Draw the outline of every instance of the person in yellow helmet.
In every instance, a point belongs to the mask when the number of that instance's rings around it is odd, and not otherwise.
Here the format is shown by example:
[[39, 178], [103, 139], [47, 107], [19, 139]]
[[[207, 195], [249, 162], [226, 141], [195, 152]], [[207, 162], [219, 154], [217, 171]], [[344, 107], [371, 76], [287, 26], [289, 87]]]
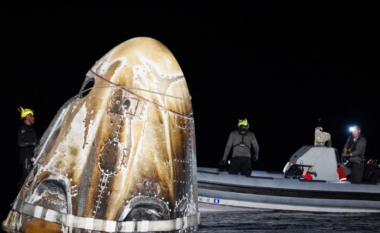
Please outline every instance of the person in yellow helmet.
[[251, 149], [253, 145], [255, 154], [253, 158], [254, 162], [258, 160], [259, 151], [259, 147], [254, 133], [248, 130], [249, 126], [247, 119], [239, 120], [239, 121], [237, 130], [231, 132], [225, 150], [223, 158], [218, 165], [224, 166], [229, 153], [232, 147], [233, 150], [230, 168], [229, 171], [230, 174], [238, 174], [240, 171], [242, 175], [251, 176]]
[[23, 168], [23, 174], [18, 186], [21, 188], [24, 183], [27, 176], [32, 168], [32, 160], [34, 153], [34, 149], [37, 145], [39, 143], [39, 139], [37, 135], [32, 126], [35, 122], [34, 112], [29, 109], [23, 109], [21, 106], [18, 110], [21, 114], [21, 119], [23, 120], [23, 124], [20, 127], [18, 133], [18, 144], [20, 148], [20, 161]]

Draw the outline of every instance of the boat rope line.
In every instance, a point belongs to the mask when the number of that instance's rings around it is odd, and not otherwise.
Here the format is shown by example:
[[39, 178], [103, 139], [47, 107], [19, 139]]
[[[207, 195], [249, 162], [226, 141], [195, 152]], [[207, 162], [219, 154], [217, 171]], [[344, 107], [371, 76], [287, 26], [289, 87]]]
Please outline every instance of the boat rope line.
[[194, 227], [199, 225], [200, 215], [199, 213], [190, 216], [168, 220], [140, 221], [125, 221], [121, 222], [108, 220], [90, 218], [80, 217], [59, 212], [39, 206], [28, 203], [18, 199], [12, 207], [12, 210], [22, 214], [28, 215], [40, 219], [68, 227], [84, 229], [88, 230], [101, 231], [123, 233], [140, 232], [174, 231]]
[[[175, 114], [180, 115], [184, 117], [190, 119], [194, 119], [178, 112], [171, 110], [164, 106], [147, 99], [135, 93], [130, 89], [123, 86], [117, 84], [111, 81], [106, 79], [100, 75], [99, 75], [95, 72], [91, 70], [89, 71], [94, 74], [97, 77], [117, 87], [122, 89], [127, 92], [143, 100], [153, 104], [157, 106]], [[150, 92], [152, 91], [150, 91], [137, 88], [135, 88], [133, 89], [140, 90]], [[155, 94], [164, 95], [166, 94], [164, 94], [156, 92]], [[173, 98], [177, 98], [179, 97], [175, 97]], [[185, 101], [182, 99], [181, 99], [181, 100]], [[169, 96], [172, 97], [174, 96]], [[186, 100], [189, 101], [191, 100]]]
[[379, 209], [353, 208], [336, 207], [318, 206], [311, 206], [291, 204], [268, 203], [264, 202], [257, 202], [243, 201], [235, 200], [221, 199], [210, 197], [198, 196], [198, 200], [200, 203], [204, 203], [218, 205], [222, 205], [245, 208], [269, 209], [274, 210], [272, 209], [283, 210], [303, 211], [314, 212], [323, 212], [344, 213], [342, 212], [351, 213], [379, 213], [380, 211]]

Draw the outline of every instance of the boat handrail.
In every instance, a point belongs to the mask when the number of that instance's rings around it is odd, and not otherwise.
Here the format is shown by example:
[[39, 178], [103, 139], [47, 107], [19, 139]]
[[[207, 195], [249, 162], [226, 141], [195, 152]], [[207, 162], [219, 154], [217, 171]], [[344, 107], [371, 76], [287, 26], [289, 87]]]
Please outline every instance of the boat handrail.
[[306, 167], [313, 167], [313, 165], [309, 165], [299, 164], [292, 164], [294, 165]]
[[219, 172], [215, 172], [205, 171], [196, 171], [199, 173], [203, 173], [214, 174], [219, 175]]

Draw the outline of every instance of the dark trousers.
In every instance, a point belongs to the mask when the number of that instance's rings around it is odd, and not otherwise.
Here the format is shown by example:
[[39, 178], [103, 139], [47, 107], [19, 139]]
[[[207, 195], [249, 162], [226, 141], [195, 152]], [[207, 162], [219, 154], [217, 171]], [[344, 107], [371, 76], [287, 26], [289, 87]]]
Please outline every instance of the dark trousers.
[[361, 182], [363, 177], [364, 165], [364, 163], [352, 163], [351, 173], [349, 181], [355, 183]]
[[19, 181], [18, 188], [20, 190], [24, 183], [26, 179], [32, 168], [32, 164], [30, 160], [30, 158], [23, 158], [22, 157], [21, 162], [23, 173], [21, 180]]
[[238, 174], [238, 172], [241, 172], [241, 174], [246, 176], [250, 176], [252, 171], [251, 166], [251, 158], [245, 157], [233, 157], [231, 160], [231, 162], [229, 170], [229, 174]]

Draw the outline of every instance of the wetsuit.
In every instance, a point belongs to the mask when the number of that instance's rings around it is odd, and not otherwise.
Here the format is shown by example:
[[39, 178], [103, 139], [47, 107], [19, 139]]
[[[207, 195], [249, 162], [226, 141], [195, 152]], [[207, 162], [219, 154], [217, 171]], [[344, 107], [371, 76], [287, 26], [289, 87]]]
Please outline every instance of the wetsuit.
[[354, 141], [352, 136], [349, 137], [344, 147], [345, 148], [347, 148], [347, 154], [352, 154], [352, 156], [349, 156], [348, 159], [352, 165], [350, 179], [348, 179], [352, 182], [361, 182], [362, 180], [364, 168], [365, 157], [366, 143], [366, 139], [360, 135], [357, 139], [358, 140]]
[[32, 163], [30, 159], [33, 157], [34, 153], [34, 149], [37, 144], [38, 144], [39, 140], [36, 133], [31, 126], [27, 125], [28, 124], [24, 124], [19, 128], [18, 135], [18, 144], [20, 147], [20, 161], [23, 168], [23, 174], [21, 179], [18, 185], [20, 189], [24, 183], [27, 176], [32, 168]]
[[229, 171], [230, 174], [238, 174], [239, 170], [243, 175], [250, 176], [251, 172], [251, 154], [250, 150], [253, 146], [255, 154], [254, 158], [257, 160], [259, 152], [259, 147], [255, 136], [253, 132], [249, 131], [244, 135], [240, 134], [238, 129], [230, 133], [230, 135], [225, 149], [223, 160], [225, 161], [227, 158], [231, 148], [233, 148], [231, 163]]

